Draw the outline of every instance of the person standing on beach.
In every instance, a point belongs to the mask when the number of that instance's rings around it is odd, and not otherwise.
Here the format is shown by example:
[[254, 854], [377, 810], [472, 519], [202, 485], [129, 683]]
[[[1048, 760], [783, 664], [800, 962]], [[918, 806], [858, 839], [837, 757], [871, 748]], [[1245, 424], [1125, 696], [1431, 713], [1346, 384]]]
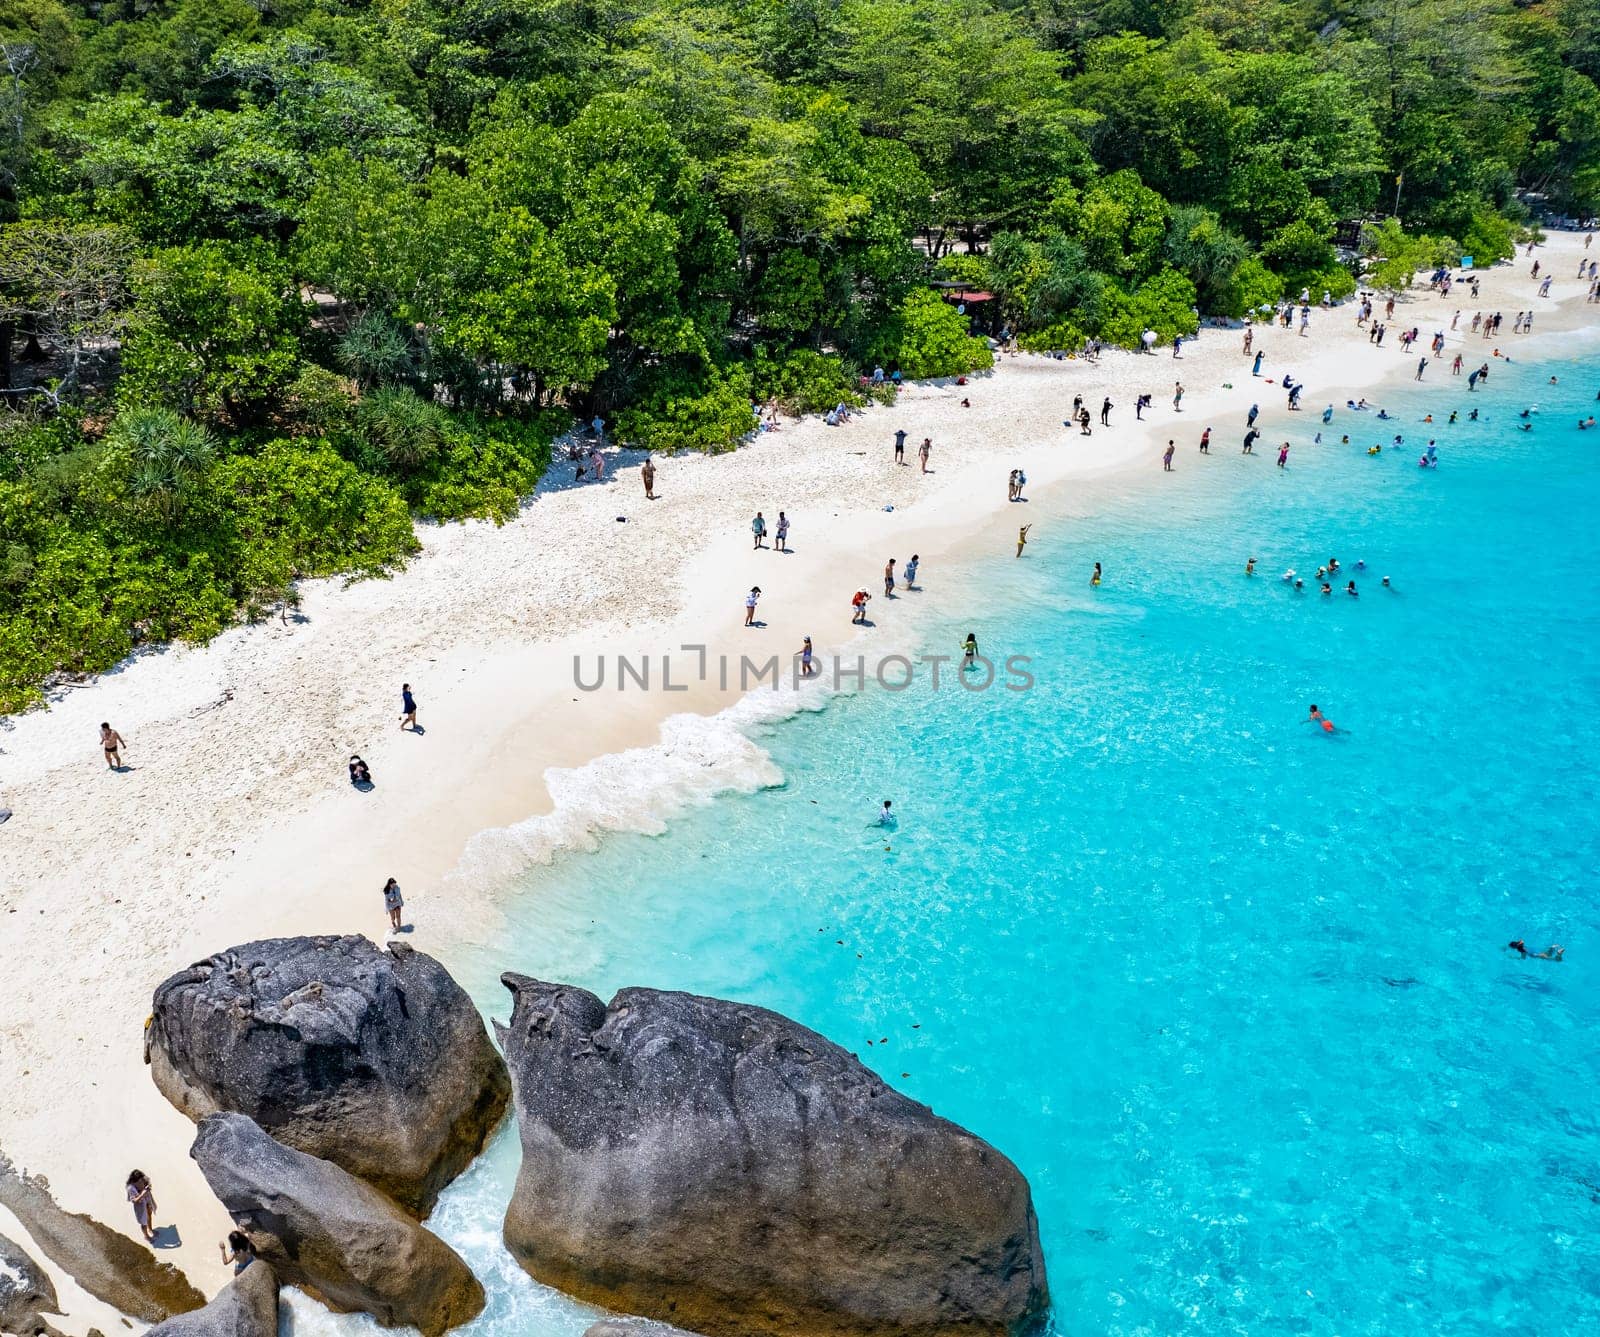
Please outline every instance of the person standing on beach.
[[764, 540], [766, 532], [766, 524], [762, 512], [758, 511], [751, 524], [754, 540], [754, 549], [761, 549], [764, 545]]
[[896, 559], [890, 558], [887, 563], [883, 575], [885, 598], [894, 598], [895, 580], [895, 571]]
[[775, 543], [775, 551], [787, 552], [787, 539], [789, 528], [789, 522], [784, 511], [780, 510], [776, 524]]
[[755, 614], [761, 591], [759, 586], [753, 586], [745, 599], [745, 626], [749, 627], [754, 625]]
[[1163, 463], [1164, 471], [1169, 472], [1173, 471], [1172, 461], [1175, 453], [1175, 443], [1170, 438], [1168, 444], [1163, 456]]
[[124, 766], [119, 752], [126, 744], [121, 735], [106, 722], [100, 724], [100, 741], [108, 768], [119, 772]]
[[1259, 404], [1253, 403], [1247, 413], [1247, 428], [1253, 427], [1259, 414]]
[[140, 1169], [134, 1169], [128, 1176], [126, 1182], [126, 1196], [132, 1207], [136, 1220], [146, 1241], [153, 1242], [155, 1235], [154, 1217], [157, 1207], [153, 1194], [153, 1187], [148, 1177]]
[[909, 590], [916, 588], [915, 584], [920, 560], [919, 555], [914, 553], [903, 569], [903, 576], [905, 587]]
[[401, 917], [403, 902], [400, 887], [396, 879], [391, 876], [387, 880], [383, 888], [384, 905], [389, 917], [391, 931], [399, 932], [402, 928]]
[[906, 431], [902, 429], [897, 429], [894, 436], [894, 463], [904, 465], [904, 446], [907, 435]]
[[918, 449], [918, 454], [920, 465], [920, 472], [924, 475], [928, 473], [928, 464], [931, 453], [931, 438], [925, 437]]
[[1416, 373], [1414, 379], [1418, 381], [1422, 380], [1425, 369], [1429, 361], [1427, 357], [1421, 357], [1419, 361]]
[[1249, 356], [1251, 352], [1253, 343], [1253, 327], [1248, 324], [1245, 328], [1243, 339], [1243, 355]]
[[400, 719], [400, 726], [403, 731], [409, 726], [412, 731], [419, 731], [416, 717], [417, 705], [408, 683], [402, 683], [402, 715]]
[[656, 472], [653, 460], [647, 455], [641, 466], [641, 475], [647, 500], [654, 500], [653, 484]]
[[1100, 422], [1102, 426], [1109, 426], [1109, 416], [1111, 411], [1114, 406], [1112, 401], [1108, 395], [1103, 401], [1100, 413]]
[[1252, 371], [1252, 376], [1259, 376], [1264, 356], [1264, 351], [1258, 351], [1255, 355]]
[[1027, 541], [1027, 534], [1032, 525], [1024, 525], [1020, 527], [1016, 550], [1016, 557], [1020, 558]]
[[852, 624], [864, 624], [866, 620], [866, 606], [871, 597], [867, 590], [863, 588], [857, 591], [851, 600], [852, 610]]
[[1212, 430], [1209, 426], [1203, 430], [1200, 440], [1199, 447], [1200, 453], [1209, 454], [1209, 446]]
[[1277, 467], [1281, 469], [1285, 468], [1290, 448], [1290, 443], [1284, 442], [1280, 449], [1277, 460]]
[[1174, 411], [1181, 411], [1181, 403], [1184, 393], [1184, 389], [1181, 382], [1176, 382], [1173, 400], [1173, 405]]
[[800, 652], [800, 674], [802, 678], [808, 678], [815, 675], [815, 669], [813, 661], [813, 646], [811, 637], [805, 635]]

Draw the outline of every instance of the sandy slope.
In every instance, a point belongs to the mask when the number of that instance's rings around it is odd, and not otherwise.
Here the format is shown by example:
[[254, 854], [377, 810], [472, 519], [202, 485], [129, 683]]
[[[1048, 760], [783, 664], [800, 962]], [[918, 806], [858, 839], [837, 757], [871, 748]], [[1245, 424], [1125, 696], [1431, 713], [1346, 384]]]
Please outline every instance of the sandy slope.
[[[663, 721], [681, 711], [713, 712], [737, 694], [703, 682], [684, 692], [585, 693], [573, 688], [573, 654], [665, 652], [692, 641], [719, 653], [793, 653], [806, 633], [823, 648], [850, 638], [848, 596], [858, 585], [874, 590], [872, 644], [910, 633], [910, 609], [881, 599], [883, 561], [920, 550], [928, 576], [963, 543], [1013, 541], [1016, 513], [1004, 503], [1007, 470], [1024, 466], [1037, 499], [1028, 518], [1048, 518], [1051, 484], [1101, 470], [1140, 469], [1152, 488], [1184, 485], [1158, 462], [1170, 434], [1188, 468], [1201, 426], [1214, 424], [1220, 451], [1236, 450], [1245, 406], [1261, 401], [1271, 443], [1282, 393], [1251, 378], [1237, 330], [1208, 330], [1179, 360], [1108, 353], [1097, 366], [1021, 356], [965, 387], [924, 385], [840, 428], [793, 422], [732, 455], [658, 460], [657, 502], [644, 501], [634, 454], [615, 455], [604, 485], [571, 486], [566, 466], [512, 524], [423, 529], [423, 554], [392, 580], [308, 586], [300, 620], [234, 630], [206, 647], [155, 650], [10, 722], [0, 734], [0, 799], [16, 813], [0, 830], [0, 1071], [0, 1142], [19, 1164], [48, 1173], [64, 1205], [133, 1228], [120, 1185], [134, 1163], [153, 1175], [166, 1220], [177, 1219], [184, 1241], [173, 1256], [208, 1293], [227, 1280], [213, 1250], [227, 1224], [186, 1155], [190, 1126], [157, 1095], [142, 1067], [140, 1035], [152, 987], [170, 971], [227, 944], [283, 932], [383, 931], [382, 880], [401, 879], [418, 948], [438, 948], [486, 899], [485, 880], [448, 876], [472, 835], [552, 808], [546, 772], [661, 741]], [[1486, 275], [1481, 303], [1415, 294], [1402, 304], [1381, 351], [1354, 327], [1353, 307], [1313, 313], [1312, 336], [1259, 330], [1265, 378], [1291, 371], [1308, 385], [1297, 431], [1307, 432], [1323, 404], [1416, 369], [1395, 345], [1404, 324], [1446, 329], [1456, 308], [1493, 310], [1537, 306], [1542, 336], [1581, 325], [1599, 313], [1572, 277], [1582, 238], [1559, 236], [1537, 253], [1556, 274], [1555, 300], [1537, 301], [1525, 258]], [[580, 841], [595, 826], [649, 825], [653, 803], [761, 775], [754, 749], [673, 726], [659, 753], [571, 791], [538, 840]], [[1085, 439], [1061, 427], [1073, 394], [1116, 401], [1112, 427]], [[793, 556], [751, 552], [750, 517], [789, 513]], [[96, 744], [102, 718], [128, 738], [129, 773], [107, 773]], [[1458, 346], [1473, 367], [1497, 345], [1457, 333], [1427, 379], [1442, 382]], [[344, 759], [357, 750], [372, 764], [378, 788], [363, 796], [346, 784]], [[397, 729], [399, 683], [414, 685], [426, 734]], [[743, 629], [743, 595], [761, 584], [760, 629]], [[913, 451], [924, 434], [934, 438], [933, 473], [920, 476]], [[897, 426], [907, 429], [909, 468], [893, 467], [890, 441]], [[1133, 422], [1136, 393], [1155, 397], [1146, 424]], [[1519, 355], [1528, 341], [1505, 333], [1496, 344]], [[1185, 384], [1184, 413], [1170, 409], [1174, 380]]]

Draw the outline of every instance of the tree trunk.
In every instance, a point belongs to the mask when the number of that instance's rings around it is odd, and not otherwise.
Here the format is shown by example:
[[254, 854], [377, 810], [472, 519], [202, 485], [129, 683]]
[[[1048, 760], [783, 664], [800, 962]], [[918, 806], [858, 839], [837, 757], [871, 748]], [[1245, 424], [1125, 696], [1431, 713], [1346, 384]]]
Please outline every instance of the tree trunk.
[[12, 359], [13, 325], [10, 321], [0, 320], [0, 392], [12, 389]]

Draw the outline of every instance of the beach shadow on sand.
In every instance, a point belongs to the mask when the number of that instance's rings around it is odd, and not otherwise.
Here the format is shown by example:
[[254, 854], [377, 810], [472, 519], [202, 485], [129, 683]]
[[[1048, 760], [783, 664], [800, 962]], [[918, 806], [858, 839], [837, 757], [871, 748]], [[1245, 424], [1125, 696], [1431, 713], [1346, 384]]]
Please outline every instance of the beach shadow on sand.
[[182, 1240], [176, 1225], [166, 1225], [155, 1228], [150, 1243], [153, 1249], [169, 1249], [181, 1246]]

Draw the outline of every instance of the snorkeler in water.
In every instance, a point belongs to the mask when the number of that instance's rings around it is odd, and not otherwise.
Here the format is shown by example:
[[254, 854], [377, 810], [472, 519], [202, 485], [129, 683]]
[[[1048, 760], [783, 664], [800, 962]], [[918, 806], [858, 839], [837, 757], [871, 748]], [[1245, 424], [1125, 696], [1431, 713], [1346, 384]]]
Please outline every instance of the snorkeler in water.
[[1529, 952], [1524, 941], [1519, 939], [1508, 943], [1508, 949], [1517, 952], [1519, 957], [1555, 961], [1559, 962], [1564, 959], [1564, 947], [1558, 944], [1552, 944], [1543, 952]]

